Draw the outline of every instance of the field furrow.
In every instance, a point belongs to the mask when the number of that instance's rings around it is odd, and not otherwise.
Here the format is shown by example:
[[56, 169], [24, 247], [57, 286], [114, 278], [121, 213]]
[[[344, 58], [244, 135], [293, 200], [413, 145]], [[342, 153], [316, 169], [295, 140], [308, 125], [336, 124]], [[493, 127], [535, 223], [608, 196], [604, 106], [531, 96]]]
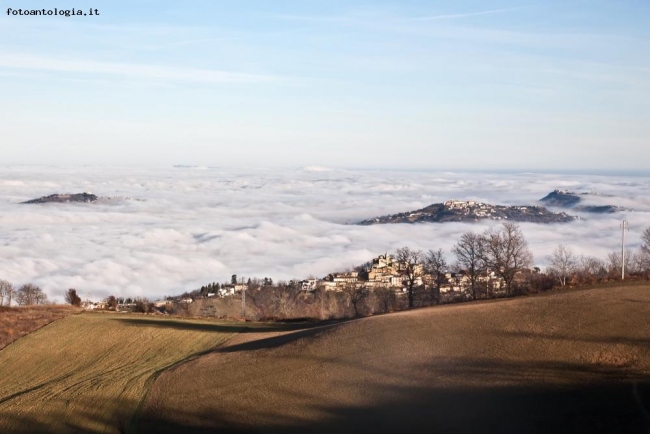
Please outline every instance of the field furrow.
[[127, 428], [156, 373], [192, 356], [210, 350], [239, 330], [238, 326], [219, 325], [205, 321], [175, 320], [107, 314], [82, 314], [68, 317], [17, 341], [0, 352], [0, 364], [2, 371], [0, 378], [0, 432], [99, 432], [116, 433]]

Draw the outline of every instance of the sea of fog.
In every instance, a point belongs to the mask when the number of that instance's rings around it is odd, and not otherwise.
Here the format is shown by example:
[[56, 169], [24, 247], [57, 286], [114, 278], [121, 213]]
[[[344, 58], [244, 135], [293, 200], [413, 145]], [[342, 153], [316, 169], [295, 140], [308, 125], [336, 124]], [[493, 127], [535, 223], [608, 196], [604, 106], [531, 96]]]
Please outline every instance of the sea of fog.
[[[17, 286], [30, 281], [42, 287], [51, 299], [61, 301], [65, 289], [74, 288], [85, 298], [99, 299], [111, 294], [118, 296], [144, 296], [154, 299], [195, 289], [206, 283], [228, 281], [231, 275], [284, 279], [318, 277], [366, 262], [377, 255], [404, 246], [423, 250], [443, 248], [451, 262], [450, 250], [462, 233], [472, 230], [478, 232], [498, 222], [357, 226], [350, 223], [371, 217], [416, 209], [449, 199], [470, 200], [509, 205], [533, 204], [554, 189], [600, 193], [589, 197], [589, 204], [612, 204], [627, 207], [634, 211], [601, 215], [580, 214], [581, 220], [562, 224], [520, 224], [534, 254], [536, 265], [545, 266], [545, 257], [561, 242], [577, 252], [604, 258], [609, 252], [621, 249], [621, 220], [627, 219], [630, 229], [626, 235], [630, 248], [638, 248], [640, 232], [650, 223], [650, 177], [633, 176], [522, 174], [346, 170], [332, 170], [316, 167], [271, 170], [188, 167], [145, 169], [110, 167], [28, 167], [0, 167], [0, 276]], [[122, 196], [130, 198], [90, 204], [48, 204], [26, 205], [19, 202], [55, 193], [76, 193], [86, 191], [102, 196]]]

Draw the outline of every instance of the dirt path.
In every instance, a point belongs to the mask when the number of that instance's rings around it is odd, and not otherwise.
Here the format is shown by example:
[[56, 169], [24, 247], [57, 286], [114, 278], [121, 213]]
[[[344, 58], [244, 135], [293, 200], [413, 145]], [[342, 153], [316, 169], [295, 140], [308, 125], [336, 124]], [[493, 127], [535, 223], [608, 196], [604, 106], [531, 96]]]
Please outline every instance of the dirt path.
[[394, 432], [398, 431], [455, 432], [647, 432], [650, 425], [644, 412], [650, 409], [650, 287], [636, 286], [561, 293], [550, 296], [432, 308], [368, 318], [333, 326], [283, 333], [246, 333], [235, 337], [215, 352], [163, 373], [153, 385], [141, 417], [138, 432], [200, 432], [227, 431]]

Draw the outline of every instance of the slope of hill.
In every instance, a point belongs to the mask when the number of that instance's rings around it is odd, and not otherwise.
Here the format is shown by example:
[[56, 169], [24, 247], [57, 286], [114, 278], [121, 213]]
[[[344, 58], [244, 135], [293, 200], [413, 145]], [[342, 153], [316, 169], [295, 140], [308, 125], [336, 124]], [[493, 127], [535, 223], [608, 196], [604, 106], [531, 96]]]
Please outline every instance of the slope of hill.
[[438, 307], [367, 318], [338, 325], [275, 335], [249, 333], [237, 335], [216, 351], [164, 372], [153, 385], [139, 419], [138, 432], [329, 432], [563, 432], [648, 432], [650, 418], [650, 288], [646, 285], [558, 293], [544, 296]]
[[80, 312], [79, 308], [63, 305], [47, 305], [43, 306], [7, 307], [0, 306], [0, 350], [14, 341], [52, 322], [74, 313]]
[[242, 328], [236, 324], [219, 324], [213, 322], [165, 319], [131, 315], [107, 314], [81, 314], [67, 317], [18, 340], [0, 352], [0, 433], [32, 433], [117, 432], [127, 430], [132, 417], [156, 374], [178, 362], [211, 349]]

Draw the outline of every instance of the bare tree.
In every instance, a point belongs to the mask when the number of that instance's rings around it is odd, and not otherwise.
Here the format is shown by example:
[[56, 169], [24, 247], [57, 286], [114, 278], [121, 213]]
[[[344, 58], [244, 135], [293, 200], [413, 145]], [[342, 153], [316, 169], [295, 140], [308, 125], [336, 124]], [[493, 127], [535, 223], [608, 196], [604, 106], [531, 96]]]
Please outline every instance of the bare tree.
[[480, 273], [485, 270], [485, 255], [483, 250], [484, 244], [481, 236], [472, 232], [467, 232], [461, 236], [460, 240], [452, 249], [453, 254], [455, 255], [459, 266], [466, 270], [470, 285], [470, 289], [474, 300], [478, 299], [479, 281]]
[[407, 247], [403, 247], [396, 250], [395, 259], [398, 264], [398, 270], [402, 278], [403, 284], [407, 288], [409, 309], [414, 308], [414, 302], [413, 295], [417, 280], [421, 273], [421, 266], [422, 252], [418, 250], [414, 251]]
[[323, 286], [318, 286], [313, 293], [315, 299], [318, 306], [319, 316], [322, 319], [332, 319], [341, 317], [340, 312], [341, 311], [337, 297], [337, 292], [328, 290]]
[[634, 254], [632, 261], [633, 267], [637, 273], [644, 275], [646, 278], [650, 276], [650, 252], [646, 252], [645, 250], [641, 249]]
[[440, 292], [442, 284], [445, 282], [445, 274], [447, 271], [448, 265], [442, 249], [438, 249], [437, 251], [429, 250], [424, 257], [424, 266], [426, 272], [432, 275], [433, 279], [433, 286], [434, 300], [437, 305], [440, 301]]
[[298, 286], [294, 285], [288, 285], [284, 282], [280, 282], [276, 285], [262, 285], [256, 290], [247, 291], [246, 297], [248, 310], [256, 311], [257, 316], [262, 319], [281, 319], [291, 318], [294, 314], [303, 315], [300, 311], [300, 299], [302, 292]]
[[358, 285], [350, 284], [343, 287], [343, 291], [346, 295], [350, 304], [351, 304], [354, 310], [354, 317], [359, 317], [359, 305], [369, 294], [368, 288], [364, 285]]
[[112, 295], [110, 295], [106, 300], [107, 308], [110, 310], [116, 310], [118, 303], [118, 301], [116, 297]]
[[179, 301], [173, 304], [173, 312], [180, 315], [185, 316], [189, 316], [190, 314], [190, 303], [184, 300], [187, 300], [184, 298]]
[[550, 274], [558, 278], [562, 286], [566, 286], [567, 277], [571, 276], [575, 272], [578, 265], [578, 261], [577, 258], [571, 249], [560, 244], [547, 258], [549, 264], [549, 274]]
[[138, 313], [152, 313], [154, 310], [154, 305], [147, 298], [141, 297], [137, 297], [134, 302], [134, 305], [132, 311]]
[[515, 276], [521, 271], [531, 266], [533, 261], [533, 256], [529, 249], [524, 236], [518, 225], [508, 222], [503, 224], [500, 228], [490, 228], [486, 230], [482, 236], [484, 244], [484, 258], [487, 266], [503, 279], [507, 295], [512, 293]]
[[595, 257], [581, 255], [578, 261], [577, 274], [581, 283], [589, 283], [607, 276], [607, 271], [605, 267], [605, 263], [600, 259]]
[[396, 302], [396, 295], [393, 289], [388, 287], [382, 286], [383, 287], [376, 288], [372, 291], [379, 305], [381, 312], [389, 312], [393, 310], [395, 306]]
[[9, 306], [11, 305], [12, 298], [14, 290], [13, 285], [9, 282], [5, 280], [0, 280], [0, 306], [4, 305]]
[[24, 306], [29, 305], [48, 304], [47, 296], [43, 292], [41, 288], [35, 285], [29, 283], [21, 286], [16, 292], [16, 301], [19, 305]]
[[299, 289], [294, 287], [290, 287], [286, 285], [279, 285], [276, 287], [272, 287], [278, 314], [284, 318], [289, 318], [292, 316], [292, 312], [296, 309], [296, 305], [300, 294], [301, 293]]
[[642, 251], [650, 255], [650, 226], [648, 226], [643, 232], [641, 236], [643, 243], [641, 247]]
[[76, 289], [74, 289], [70, 288], [65, 294], [65, 302], [78, 307], [81, 305], [81, 299], [77, 294]]
[[[623, 264], [621, 255], [621, 251], [610, 252], [607, 256], [608, 265], [608, 272], [613, 276], [621, 276], [622, 264]], [[625, 249], [625, 266], [626, 274], [634, 272], [632, 267], [633, 261], [633, 252], [629, 249]]]

